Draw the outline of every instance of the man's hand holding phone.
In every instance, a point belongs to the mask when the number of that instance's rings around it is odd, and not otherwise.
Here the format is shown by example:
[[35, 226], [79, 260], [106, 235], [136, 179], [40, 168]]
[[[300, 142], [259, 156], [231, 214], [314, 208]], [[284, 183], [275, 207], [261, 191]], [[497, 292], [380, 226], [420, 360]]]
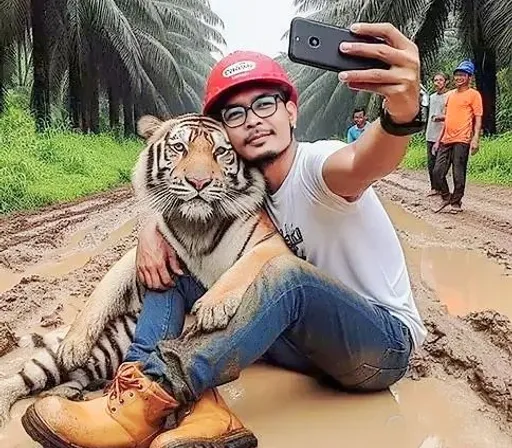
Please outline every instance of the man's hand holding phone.
[[378, 59], [389, 64], [390, 69], [370, 68], [372, 69], [343, 71], [339, 73], [340, 81], [346, 83], [349, 88], [380, 94], [385, 97], [385, 104], [389, 114], [395, 123], [407, 123], [414, 119], [418, 113], [419, 107], [418, 103], [420, 84], [420, 60], [417, 46], [392, 25], [385, 23], [362, 23], [352, 25], [350, 29], [352, 33], [384, 39], [384, 44], [379, 44], [359, 42], [341, 42], [339, 51], [347, 55]]

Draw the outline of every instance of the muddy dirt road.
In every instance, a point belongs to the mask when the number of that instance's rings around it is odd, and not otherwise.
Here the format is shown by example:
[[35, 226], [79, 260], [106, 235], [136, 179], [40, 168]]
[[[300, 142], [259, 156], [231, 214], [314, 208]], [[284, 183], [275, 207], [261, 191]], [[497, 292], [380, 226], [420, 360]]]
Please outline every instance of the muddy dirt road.
[[[303, 376], [259, 365], [248, 369], [238, 381], [221, 388], [223, 394], [248, 426], [257, 433], [262, 448], [307, 447], [324, 440], [330, 446], [429, 448], [491, 448], [512, 447], [512, 328], [508, 317], [512, 317], [512, 189], [470, 186], [463, 215], [433, 214], [424, 193], [428, 190], [423, 173], [397, 172], [378, 184], [376, 188], [391, 216], [405, 249], [418, 305], [429, 330], [427, 342], [412, 362], [410, 375], [387, 392], [361, 396], [346, 395], [322, 388]], [[53, 207], [29, 214], [21, 214], [0, 220], [0, 320], [18, 337], [32, 330], [45, 331], [70, 322], [96, 283], [119, 257], [136, 242], [135, 203], [128, 189], [119, 189], [77, 202]], [[13, 407], [13, 419], [0, 433], [0, 446], [25, 448], [37, 446], [24, 435], [18, 418], [31, 400], [26, 400]], [[0, 376], [14, 371], [20, 363], [21, 351], [16, 348], [0, 361]], [[0, 325], [0, 353], [9, 350], [10, 341], [5, 326]]]

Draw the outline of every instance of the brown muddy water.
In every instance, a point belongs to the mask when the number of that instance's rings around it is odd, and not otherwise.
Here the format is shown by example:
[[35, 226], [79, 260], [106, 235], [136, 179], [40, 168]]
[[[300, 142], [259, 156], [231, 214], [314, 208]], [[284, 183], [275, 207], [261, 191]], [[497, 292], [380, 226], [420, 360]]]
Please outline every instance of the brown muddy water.
[[[232, 409], [257, 436], [260, 448], [309, 448], [313, 446], [348, 447], [411, 448], [507, 448], [512, 446], [512, 442], [491, 422], [486, 420], [480, 413], [478, 400], [472, 399], [463, 384], [457, 386], [433, 379], [424, 379], [420, 381], [404, 380], [387, 392], [365, 395], [347, 395], [318, 386], [313, 380], [298, 374], [256, 364], [243, 373], [240, 379], [219, 389]], [[0, 435], [0, 446], [12, 448], [29, 448], [38, 446], [24, 434], [19, 419], [31, 400], [24, 400], [13, 407], [13, 419]]]
[[407, 212], [399, 206], [389, 201], [385, 201], [385, 206], [394, 224], [412, 240], [412, 244], [402, 238], [402, 242], [408, 263], [415, 266], [420, 272], [422, 282], [435, 293], [436, 297], [443, 303], [451, 314], [462, 316], [474, 311], [480, 311], [491, 309], [503, 314], [512, 319], [512, 275], [507, 275], [503, 267], [486, 257], [480, 252], [463, 248], [459, 248], [448, 245], [435, 245], [439, 237], [439, 230]]
[[[399, 448], [512, 448], [512, 441], [500, 429], [496, 423], [482, 412], [482, 403], [470, 389], [467, 383], [450, 378], [445, 381], [433, 378], [425, 378], [418, 381], [404, 379], [388, 391], [376, 394], [350, 395], [320, 387], [312, 380], [301, 375], [261, 365], [255, 365], [244, 372], [239, 380], [220, 388], [223, 395], [245, 424], [256, 433], [262, 448], [309, 448], [313, 446]], [[402, 238], [408, 263], [420, 272], [422, 280], [446, 306], [450, 313], [465, 314], [470, 311], [492, 308], [511, 316], [512, 278], [504, 276], [502, 268], [475, 252], [436, 244], [436, 238], [439, 231], [411, 215], [395, 204], [386, 201], [386, 206], [395, 224], [408, 238]], [[80, 243], [86, 235], [86, 231], [81, 231], [74, 235], [55, 262], [39, 263], [23, 273], [15, 273], [4, 269], [0, 274], [0, 291], [8, 289], [25, 276], [34, 274], [57, 278], [79, 267], [133, 229], [134, 222], [129, 220], [93, 250], [80, 248]], [[0, 447], [25, 448], [38, 446], [27, 437], [21, 427], [19, 419], [31, 400], [24, 400], [14, 406], [12, 413], [13, 419], [0, 434]], [[2, 369], [12, 370], [21, 356], [22, 351], [14, 351], [2, 365]], [[68, 311], [62, 318], [68, 324], [73, 313]], [[73, 298], [64, 307], [73, 310]]]

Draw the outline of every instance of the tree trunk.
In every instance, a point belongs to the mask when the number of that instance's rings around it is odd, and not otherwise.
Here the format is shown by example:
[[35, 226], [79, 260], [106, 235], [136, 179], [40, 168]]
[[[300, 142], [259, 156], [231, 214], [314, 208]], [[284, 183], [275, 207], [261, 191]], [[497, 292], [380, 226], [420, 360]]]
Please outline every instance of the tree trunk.
[[497, 79], [497, 71], [496, 56], [493, 50], [487, 49], [478, 49], [475, 55], [477, 71], [476, 76], [477, 87], [482, 96], [484, 109], [483, 122], [482, 127], [485, 135], [493, 135], [497, 133], [496, 120]]
[[73, 128], [77, 129], [81, 127], [80, 119], [81, 115], [81, 90], [80, 67], [77, 54], [76, 53], [76, 48], [72, 45], [70, 49], [68, 57], [69, 63], [69, 114]]
[[30, 68], [32, 61], [33, 56], [29, 51], [27, 47], [29, 44], [31, 47], [31, 39], [29, 27], [27, 24], [27, 28], [24, 34], [23, 45], [24, 67], [24, 71], [23, 78], [21, 84], [24, 88], [29, 84]]
[[485, 44], [485, 36], [483, 30], [481, 21], [479, 19], [475, 24], [475, 31], [473, 45], [476, 70], [475, 74], [477, 87], [482, 96], [483, 104], [483, 113], [482, 128], [485, 135], [491, 135], [496, 134], [496, 110], [497, 88], [497, 64], [495, 52]]
[[134, 111], [133, 98], [130, 93], [125, 93], [123, 97], [123, 104], [124, 126], [124, 133], [126, 137], [130, 137], [135, 135]]
[[17, 52], [16, 56], [17, 60], [17, 69], [18, 87], [22, 87], [23, 85], [23, 60], [22, 62], [23, 54], [23, 41], [17, 43]]
[[99, 71], [97, 66], [92, 55], [91, 54], [89, 67], [90, 77], [90, 130], [97, 135], [100, 131], [99, 116], [100, 112], [99, 99]]
[[31, 18], [33, 42], [33, 72], [34, 79], [32, 97], [32, 106], [36, 120], [37, 129], [41, 131], [50, 124], [50, 94], [49, 71], [49, 52], [48, 43], [50, 39], [50, 34], [47, 28], [48, 18], [48, 8], [47, 1], [43, 0], [31, 0]]
[[86, 67], [82, 73], [82, 77], [81, 78], [82, 82], [80, 94], [81, 96], [81, 128], [83, 133], [88, 133], [91, 128], [91, 120], [90, 107], [91, 103], [90, 98], [90, 82], [89, 78], [88, 67]]
[[109, 86], [108, 90], [109, 112], [109, 124], [111, 129], [117, 132], [119, 130], [120, 122], [120, 99], [118, 93], [115, 88]]
[[5, 72], [5, 63], [4, 50], [1, 46], [0, 49], [0, 114], [4, 113], [5, 107], [5, 75], [4, 70]]
[[141, 100], [140, 98], [138, 102], [137, 100], [134, 104], [134, 117], [135, 127], [139, 120], [144, 114], [143, 109], [141, 106]]

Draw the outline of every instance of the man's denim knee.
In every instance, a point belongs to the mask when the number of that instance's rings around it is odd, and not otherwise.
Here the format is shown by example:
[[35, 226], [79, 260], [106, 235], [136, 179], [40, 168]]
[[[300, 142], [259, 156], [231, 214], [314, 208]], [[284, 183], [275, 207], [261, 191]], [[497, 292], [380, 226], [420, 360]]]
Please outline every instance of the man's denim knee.
[[159, 291], [147, 290], [142, 301], [142, 307], [136, 327], [133, 341], [129, 348], [125, 358], [126, 361], [144, 361], [155, 348], [159, 341], [166, 339], [175, 339], [182, 333], [186, 313], [190, 311], [191, 306], [204, 292], [204, 288], [189, 276], [183, 276], [178, 278], [176, 286], [166, 291]]

